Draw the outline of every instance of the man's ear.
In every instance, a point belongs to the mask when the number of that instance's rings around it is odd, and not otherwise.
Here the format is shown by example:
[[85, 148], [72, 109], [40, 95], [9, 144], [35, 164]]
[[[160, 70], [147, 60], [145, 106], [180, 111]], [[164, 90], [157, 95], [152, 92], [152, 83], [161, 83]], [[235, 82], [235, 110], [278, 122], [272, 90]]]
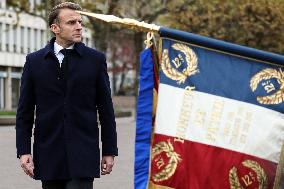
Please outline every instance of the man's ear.
[[54, 34], [58, 34], [60, 31], [60, 27], [56, 24], [52, 24], [50, 27], [51, 30]]

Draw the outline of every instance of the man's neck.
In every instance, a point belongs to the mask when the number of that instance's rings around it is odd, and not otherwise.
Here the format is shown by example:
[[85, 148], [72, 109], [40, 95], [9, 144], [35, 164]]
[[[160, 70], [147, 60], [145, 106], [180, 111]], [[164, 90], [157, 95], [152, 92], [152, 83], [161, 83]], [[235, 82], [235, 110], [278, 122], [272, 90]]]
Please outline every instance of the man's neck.
[[64, 42], [60, 40], [56, 39], [55, 41], [56, 43], [64, 48], [67, 48], [75, 44], [76, 43], [72, 43]]
[[64, 48], [64, 47], [60, 45], [55, 41], [54, 44], [54, 51], [55, 55], [59, 54], [62, 49], [73, 49], [74, 48], [74, 44], [68, 47]]

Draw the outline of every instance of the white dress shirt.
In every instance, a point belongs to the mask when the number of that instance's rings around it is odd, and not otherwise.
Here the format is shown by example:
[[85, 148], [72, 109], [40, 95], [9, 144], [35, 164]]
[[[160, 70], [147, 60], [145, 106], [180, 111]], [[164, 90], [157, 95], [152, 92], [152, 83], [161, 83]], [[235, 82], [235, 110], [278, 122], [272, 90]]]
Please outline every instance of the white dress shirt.
[[[60, 64], [60, 68], [61, 66], [61, 64], [63, 60], [64, 56], [60, 51], [60, 50], [64, 49], [64, 48], [55, 41], [54, 44], [54, 51], [55, 55], [57, 58]], [[74, 45], [74, 44], [72, 45], [65, 49], [72, 49], [73, 49]]]

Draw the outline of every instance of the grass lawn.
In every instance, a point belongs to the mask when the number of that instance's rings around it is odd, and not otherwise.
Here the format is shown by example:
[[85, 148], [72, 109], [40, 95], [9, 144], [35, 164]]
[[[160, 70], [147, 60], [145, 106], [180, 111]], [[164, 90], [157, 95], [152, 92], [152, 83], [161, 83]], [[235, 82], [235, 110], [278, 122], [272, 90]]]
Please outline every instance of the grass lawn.
[[14, 111], [0, 111], [0, 116], [15, 116], [16, 114], [16, 112]]

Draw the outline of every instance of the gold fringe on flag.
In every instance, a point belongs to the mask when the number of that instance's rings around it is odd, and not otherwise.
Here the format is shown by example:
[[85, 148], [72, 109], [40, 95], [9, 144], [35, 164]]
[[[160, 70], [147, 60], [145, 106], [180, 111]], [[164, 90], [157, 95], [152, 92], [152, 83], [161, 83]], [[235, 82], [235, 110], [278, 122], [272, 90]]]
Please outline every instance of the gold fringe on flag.
[[108, 15], [92, 13], [88, 12], [80, 11], [75, 11], [83, 15], [92, 17], [109, 23], [119, 24], [126, 27], [130, 29], [132, 29], [145, 32], [150, 32], [148, 31], [156, 32], [156, 34], [159, 30], [160, 28], [161, 27], [154, 24], [149, 24], [142, 21], [143, 22], [140, 22], [134, 19], [126, 18], [120, 18], [112, 15]]

